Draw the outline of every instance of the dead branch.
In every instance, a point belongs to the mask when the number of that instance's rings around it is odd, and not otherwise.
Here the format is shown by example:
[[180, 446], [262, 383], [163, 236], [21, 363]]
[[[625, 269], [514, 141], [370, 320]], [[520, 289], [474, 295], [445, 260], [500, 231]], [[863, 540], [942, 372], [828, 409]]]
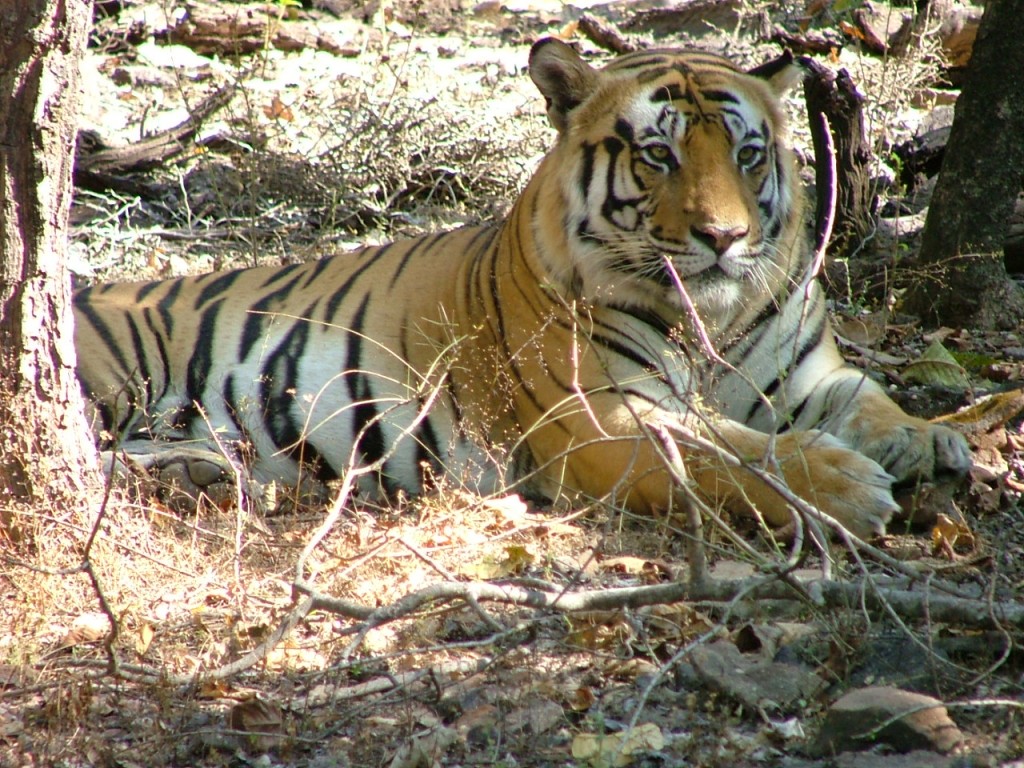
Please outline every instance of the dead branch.
[[312, 611], [319, 610], [361, 621], [345, 633], [357, 635], [347, 652], [351, 653], [370, 630], [407, 617], [432, 604], [460, 601], [472, 606], [484, 601], [563, 613], [633, 609], [687, 601], [734, 609], [739, 601], [811, 601], [823, 609], [838, 609], [856, 605], [875, 612], [895, 612], [899, 617], [981, 629], [1024, 629], [1024, 604], [940, 595], [925, 591], [881, 584], [879, 579], [858, 583], [818, 580], [807, 586], [773, 574], [742, 580], [706, 580], [700, 585], [677, 582], [659, 585], [587, 590], [576, 592], [548, 591], [507, 584], [451, 582], [440, 582], [408, 594], [393, 603], [375, 608], [318, 593], [307, 585], [295, 586], [308, 596], [292, 608], [267, 640], [234, 662], [194, 675], [167, 677], [158, 671], [123, 664], [115, 670], [119, 678], [147, 682], [160, 679], [173, 686], [190, 686], [201, 680], [225, 680], [257, 665]]
[[376, 677], [362, 683], [342, 688], [337, 688], [330, 691], [315, 691], [308, 696], [298, 701], [295, 706], [304, 710], [309, 707], [326, 705], [391, 691], [400, 688], [407, 688], [423, 680], [431, 675], [434, 669], [429, 667], [382, 677]]
[[829, 30], [808, 30], [799, 34], [792, 33], [780, 26], [776, 26], [772, 31], [771, 40], [797, 53], [823, 55], [829, 55], [843, 47], [843, 41], [833, 32]]
[[92, 150], [81, 143], [76, 158], [74, 177], [76, 186], [97, 191], [117, 188], [125, 182], [119, 175], [144, 171], [160, 166], [185, 151], [205, 120], [228, 103], [234, 94], [236, 88], [233, 83], [219, 89], [198, 104], [183, 122], [129, 146]]
[[[220, 680], [229, 678], [254, 666], [265, 659], [274, 648], [291, 633], [295, 626], [307, 616], [314, 607], [314, 601], [306, 598], [291, 610], [273, 633], [262, 643], [237, 660], [202, 675], [202, 679], [213, 680]], [[187, 681], [179, 679], [171, 680], [172, 684], [181, 684]]]
[[[699, 586], [705, 584], [710, 577], [708, 569], [704, 544], [703, 521], [698, 506], [688, 493], [685, 499], [686, 526], [685, 531], [688, 537], [686, 548], [690, 583]], [[658, 440], [667, 460], [667, 465], [674, 483], [683, 489], [687, 488], [687, 477], [684, 463], [677, 445], [665, 428], [659, 425], [655, 425], [650, 428]]]
[[618, 54], [630, 53], [639, 50], [639, 46], [622, 34], [612, 22], [599, 18], [589, 13], [583, 13], [578, 20], [578, 30], [596, 45]]
[[405, 617], [434, 602], [455, 600], [499, 603], [568, 613], [581, 611], [612, 610], [678, 602], [688, 598], [691, 590], [688, 585], [677, 582], [661, 585], [592, 590], [577, 592], [550, 592], [505, 584], [473, 582], [440, 582], [406, 595], [393, 603], [371, 610], [361, 605], [320, 594], [310, 594], [314, 608], [363, 620], [363, 625], [350, 631], [368, 630]]
[[811, 278], [820, 275], [828, 246], [832, 236], [838, 199], [837, 164], [831, 129], [827, 115], [819, 113], [816, 120], [812, 117], [810, 122], [815, 158], [816, 202], [815, 221], [815, 248], [811, 266], [806, 281], [809, 287]]
[[[567, 613], [587, 611], [634, 609], [647, 606], [685, 601], [720, 603], [734, 601], [740, 594], [753, 601], [807, 599], [795, 586], [772, 575], [745, 580], [708, 580], [702, 587], [680, 582], [657, 585], [553, 593], [518, 586], [488, 583], [440, 582], [411, 593], [392, 603], [375, 609], [319, 594], [310, 595], [312, 608], [363, 620], [360, 626], [351, 628], [349, 632], [362, 632], [408, 616], [430, 604], [455, 600], [499, 603]], [[814, 583], [814, 593], [823, 608], [838, 608], [860, 603], [872, 610], [883, 610], [887, 603], [905, 618], [916, 619], [928, 617], [931, 621], [989, 629], [1001, 627], [1024, 627], [1024, 605], [932, 594], [918, 590], [886, 587], [876, 582], [872, 587], [859, 583], [819, 580]]]

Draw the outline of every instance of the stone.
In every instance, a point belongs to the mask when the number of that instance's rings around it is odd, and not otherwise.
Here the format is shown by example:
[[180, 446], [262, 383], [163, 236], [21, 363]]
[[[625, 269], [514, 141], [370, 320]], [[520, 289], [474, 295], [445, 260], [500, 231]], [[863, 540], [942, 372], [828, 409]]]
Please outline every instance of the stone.
[[787, 756], [782, 758], [777, 768], [965, 768], [969, 764], [964, 762], [962, 758], [937, 754], [932, 751], [919, 750], [903, 754], [896, 753], [882, 754], [875, 750], [867, 752], [845, 752], [825, 760]]
[[903, 632], [891, 631], [877, 634], [872, 633], [863, 639], [850, 672], [849, 683], [852, 688], [860, 688], [870, 686], [882, 686], [914, 691], [920, 693], [936, 695], [936, 686], [946, 685], [950, 687], [960, 681], [947, 661], [946, 654], [938, 647], [931, 654], [922, 651], [921, 646]]
[[718, 641], [710, 645], [694, 649], [689, 658], [702, 682], [752, 708], [760, 708], [771, 712], [792, 713], [802, 708], [804, 703], [816, 697], [826, 686], [826, 682], [811, 669], [803, 664], [778, 662], [760, 653], [742, 653], [731, 641]]
[[847, 752], [838, 756], [834, 764], [836, 768], [952, 768], [965, 765], [956, 758], [951, 756], [938, 755], [931, 751], [916, 750], [905, 754], [894, 754], [880, 755], [873, 752], [869, 753]]
[[946, 753], [963, 742], [963, 735], [938, 699], [888, 686], [872, 686], [849, 692], [836, 701], [827, 712], [815, 745], [815, 751], [821, 754], [832, 754], [845, 751], [866, 750], [882, 742], [900, 752], [910, 752], [914, 750], [930, 750]]

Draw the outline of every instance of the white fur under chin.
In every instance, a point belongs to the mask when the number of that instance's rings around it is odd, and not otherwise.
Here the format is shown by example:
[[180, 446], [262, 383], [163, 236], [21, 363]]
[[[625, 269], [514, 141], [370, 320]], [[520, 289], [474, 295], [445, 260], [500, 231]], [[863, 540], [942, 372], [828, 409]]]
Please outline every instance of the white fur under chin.
[[687, 287], [687, 292], [703, 323], [709, 329], [726, 327], [740, 308], [743, 297], [743, 282], [725, 279], [702, 285], [698, 283]]

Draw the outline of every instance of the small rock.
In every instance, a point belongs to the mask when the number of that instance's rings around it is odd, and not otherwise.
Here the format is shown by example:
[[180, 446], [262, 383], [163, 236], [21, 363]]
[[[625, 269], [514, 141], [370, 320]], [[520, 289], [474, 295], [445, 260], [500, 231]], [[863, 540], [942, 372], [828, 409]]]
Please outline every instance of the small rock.
[[484, 703], [466, 710], [452, 725], [459, 736], [470, 746], [477, 749], [500, 743], [500, 734], [498, 726], [501, 716], [496, 706], [488, 703]]
[[[901, 632], [884, 632], [867, 636], [860, 647], [854, 667], [850, 671], [850, 687], [882, 686], [910, 690], [921, 693], [935, 695], [937, 685], [946, 685], [960, 682], [949, 666], [943, 663], [947, 658], [944, 652], [937, 648], [934, 658], [922, 652], [919, 646]], [[888, 540], [883, 546], [887, 551], [891, 551]]]
[[853, 16], [861, 33], [859, 37], [862, 44], [873, 53], [882, 54], [903, 49], [910, 37], [913, 19], [912, 14], [905, 12], [897, 14], [892, 8], [876, 9], [865, 3], [865, 7], [855, 10]]
[[729, 641], [720, 641], [707, 646], [697, 648], [691, 653], [690, 660], [699, 677], [710, 687], [728, 695], [748, 706], [777, 712], [790, 713], [799, 708], [803, 702], [813, 698], [825, 688], [825, 681], [806, 665], [775, 662], [769, 657], [753, 653], [744, 654]]
[[964, 768], [973, 764], [964, 762], [963, 758], [939, 755], [931, 751], [916, 751], [904, 754], [880, 754], [876, 749], [868, 752], [846, 752], [829, 758], [825, 761], [818, 759], [807, 759], [791, 756], [783, 757], [777, 768], [821, 768], [826, 765], [830, 768]]
[[880, 755], [873, 752], [867, 753], [844, 753], [838, 756], [834, 764], [836, 768], [952, 768], [965, 765], [954, 757], [937, 755], [935, 752], [918, 750], [904, 754], [896, 754]]
[[513, 734], [526, 734], [534, 736], [544, 733], [557, 726], [565, 723], [565, 714], [563, 708], [553, 701], [542, 699], [530, 703], [528, 707], [521, 707], [513, 710], [504, 717], [504, 726], [507, 732]]
[[[874, 686], [849, 692], [834, 703], [827, 713], [816, 743], [816, 750], [823, 755], [850, 750], [864, 750], [882, 742], [901, 752], [910, 752], [914, 750], [932, 750], [947, 753], [963, 741], [962, 733], [949, 717], [946, 709], [938, 699], [888, 686]], [[875, 732], [883, 724], [906, 712], [911, 712]]]

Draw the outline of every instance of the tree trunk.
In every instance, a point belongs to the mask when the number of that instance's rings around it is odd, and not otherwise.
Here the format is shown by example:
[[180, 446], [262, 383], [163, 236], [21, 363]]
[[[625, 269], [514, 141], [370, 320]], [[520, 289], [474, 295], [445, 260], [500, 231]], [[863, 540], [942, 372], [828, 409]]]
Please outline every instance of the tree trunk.
[[[809, 73], [804, 82], [804, 92], [815, 145], [815, 165], [818, 206], [815, 219], [818, 226], [825, 220], [828, 197], [824, 191], [829, 184], [836, 184], [837, 194], [833, 235], [829, 248], [832, 258], [849, 256], [860, 247], [875, 227], [876, 196], [873, 192], [870, 167], [873, 156], [864, 126], [863, 98], [845, 68], [836, 73], [809, 59]], [[828, 119], [834, 142], [836, 161], [836, 179], [828, 180], [827, 161], [817, 127], [822, 114]]]
[[0, 0], [0, 506], [8, 501], [41, 502], [67, 500], [97, 478], [95, 447], [85, 420], [81, 391], [75, 373], [70, 279], [65, 258], [72, 187], [72, 161], [79, 96], [79, 69], [91, 20], [92, 3], [88, 0]]
[[1005, 272], [1003, 246], [1009, 218], [1024, 180], [1024, 49], [1024, 0], [993, 0], [986, 5], [961, 95], [957, 102], [949, 141], [927, 216], [920, 253], [921, 278], [908, 292], [904, 307], [928, 321], [958, 327], [991, 328], [1016, 325], [1024, 312], [1024, 297]]

